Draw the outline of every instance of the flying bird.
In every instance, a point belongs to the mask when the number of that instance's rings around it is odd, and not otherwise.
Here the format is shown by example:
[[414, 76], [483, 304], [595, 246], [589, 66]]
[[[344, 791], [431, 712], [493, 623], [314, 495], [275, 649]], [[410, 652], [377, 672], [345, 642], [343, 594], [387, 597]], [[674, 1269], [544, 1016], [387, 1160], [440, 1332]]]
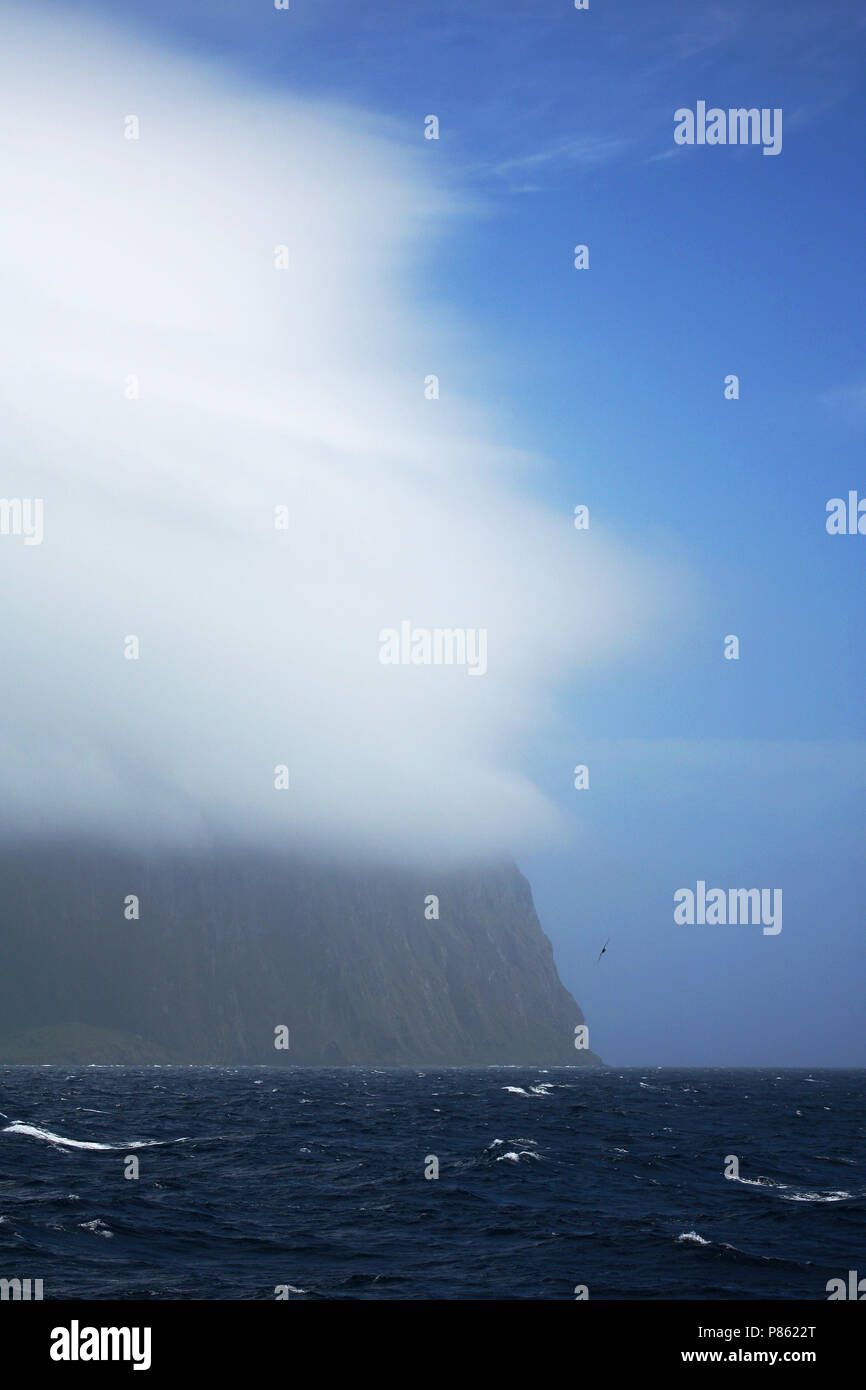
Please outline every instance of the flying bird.
[[598, 957], [597, 962], [598, 963], [605, 952], [606, 952], [607, 946], [610, 940], [609, 936], [603, 947]]

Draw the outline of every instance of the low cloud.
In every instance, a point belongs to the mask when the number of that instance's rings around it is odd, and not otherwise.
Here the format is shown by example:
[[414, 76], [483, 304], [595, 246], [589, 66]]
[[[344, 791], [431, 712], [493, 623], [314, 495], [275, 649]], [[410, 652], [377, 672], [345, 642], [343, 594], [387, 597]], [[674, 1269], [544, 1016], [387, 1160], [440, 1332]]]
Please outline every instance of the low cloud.
[[[558, 814], [532, 783], [522, 752], [565, 681], [633, 654], [675, 605], [664, 568], [540, 505], [526, 489], [542, 462], [510, 450], [486, 412], [459, 396], [462, 348], [454, 317], [430, 309], [446, 239], [475, 216], [470, 198], [431, 175], [428, 148], [358, 110], [263, 94], [232, 76], [52, 12], [50, 24], [11, 6], [0, 21], [0, 163], [4, 192], [0, 374], [4, 427], [0, 496], [44, 499], [43, 544], [0, 535], [0, 568], [7, 611], [2, 669], [4, 794], [0, 834], [83, 832], [176, 843], [229, 834], [286, 844], [308, 840], [387, 851], [493, 851], [558, 833]], [[378, 634], [407, 620], [420, 627], [486, 630], [488, 671], [478, 680], [459, 667], [382, 666]], [[425, 399], [424, 378], [440, 375], [440, 399]], [[274, 790], [274, 767], [289, 767], [289, 790]], [[275, 246], [288, 247], [288, 270], [274, 269]], [[124, 120], [138, 117], [140, 139], [124, 139]], [[139, 638], [139, 660], [124, 659], [126, 637]], [[288, 508], [288, 530], [274, 528], [277, 506]]]

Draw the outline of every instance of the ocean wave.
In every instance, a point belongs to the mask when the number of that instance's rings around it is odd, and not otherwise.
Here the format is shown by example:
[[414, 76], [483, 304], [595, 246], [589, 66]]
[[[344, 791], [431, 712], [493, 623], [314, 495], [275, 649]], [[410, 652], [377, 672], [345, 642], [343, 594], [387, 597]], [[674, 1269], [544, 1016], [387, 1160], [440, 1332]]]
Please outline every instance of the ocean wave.
[[133, 1149], [164, 1145], [189, 1141], [185, 1138], [162, 1141], [157, 1140], [141, 1141], [131, 1141], [125, 1144], [107, 1144], [94, 1141], [84, 1141], [68, 1138], [40, 1128], [19, 1122], [4, 1127], [0, 1133], [11, 1134], [19, 1134], [49, 1142], [59, 1147], [96, 1151], [125, 1151]]
[[791, 1185], [762, 1175], [756, 1178], [733, 1177], [729, 1180], [745, 1185], [765, 1188], [778, 1193], [784, 1200], [806, 1202], [832, 1202], [850, 1199], [852, 1194], [846, 1191], [837, 1190], [833, 1191], [814, 1192], [803, 1189], [794, 1189]]
[[528, 1150], [522, 1150], [520, 1151], [508, 1151], [497, 1157], [497, 1162], [508, 1161], [518, 1163], [525, 1158], [536, 1160], [540, 1160], [540, 1155]]
[[812, 1202], [827, 1203], [850, 1199], [852, 1194], [845, 1191], [837, 1191], [821, 1193], [803, 1191], [805, 1192], [789, 1193], [784, 1192], [780, 1194], [785, 1200], [803, 1202]]
[[113, 1233], [104, 1222], [97, 1218], [88, 1222], [79, 1223], [79, 1227], [92, 1233], [106, 1238], [113, 1238]]
[[744, 1263], [753, 1265], [764, 1266], [771, 1264], [790, 1264], [790, 1261], [773, 1256], [750, 1253], [727, 1241], [715, 1242], [704, 1238], [694, 1231], [681, 1233], [677, 1238], [677, 1242], [697, 1245], [701, 1247], [711, 1247], [715, 1257], [733, 1261], [739, 1264]]

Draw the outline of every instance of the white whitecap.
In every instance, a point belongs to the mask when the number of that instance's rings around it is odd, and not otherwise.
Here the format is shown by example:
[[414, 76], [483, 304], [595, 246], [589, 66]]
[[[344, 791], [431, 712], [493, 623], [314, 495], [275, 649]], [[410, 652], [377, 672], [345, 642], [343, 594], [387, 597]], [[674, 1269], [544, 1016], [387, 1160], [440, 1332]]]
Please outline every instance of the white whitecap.
[[811, 1192], [781, 1193], [785, 1200], [803, 1202], [814, 1202], [827, 1203], [850, 1199], [851, 1193], [843, 1191], [836, 1191], [827, 1193]]
[[186, 1142], [183, 1138], [167, 1141], [131, 1141], [125, 1144], [107, 1144], [94, 1141], [82, 1141], [68, 1138], [40, 1128], [17, 1122], [3, 1128], [2, 1133], [16, 1133], [50, 1142], [62, 1147], [96, 1151], [124, 1151], [132, 1149], [164, 1145], [164, 1144]]
[[113, 1238], [113, 1232], [98, 1218], [88, 1222], [79, 1223], [80, 1228], [90, 1231], [94, 1234], [107, 1238]]

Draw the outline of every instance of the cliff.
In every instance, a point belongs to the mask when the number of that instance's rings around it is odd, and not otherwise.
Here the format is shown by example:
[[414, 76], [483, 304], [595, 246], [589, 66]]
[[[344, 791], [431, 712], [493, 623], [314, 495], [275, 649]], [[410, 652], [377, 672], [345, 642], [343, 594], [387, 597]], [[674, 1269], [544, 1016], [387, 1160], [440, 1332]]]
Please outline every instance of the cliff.
[[[354, 867], [246, 851], [148, 858], [98, 848], [42, 847], [0, 852], [0, 1062], [75, 1062], [360, 1065], [599, 1064], [594, 1053], [574, 1049], [574, 1030], [584, 1016], [557, 976], [551, 946], [536, 916], [528, 883], [511, 863], [440, 872]], [[139, 920], [127, 920], [123, 905], [133, 893], [139, 900]], [[289, 1028], [289, 1051], [274, 1049], [275, 1028]], [[439, 898], [439, 920], [425, 917], [425, 900], [433, 893]]]

